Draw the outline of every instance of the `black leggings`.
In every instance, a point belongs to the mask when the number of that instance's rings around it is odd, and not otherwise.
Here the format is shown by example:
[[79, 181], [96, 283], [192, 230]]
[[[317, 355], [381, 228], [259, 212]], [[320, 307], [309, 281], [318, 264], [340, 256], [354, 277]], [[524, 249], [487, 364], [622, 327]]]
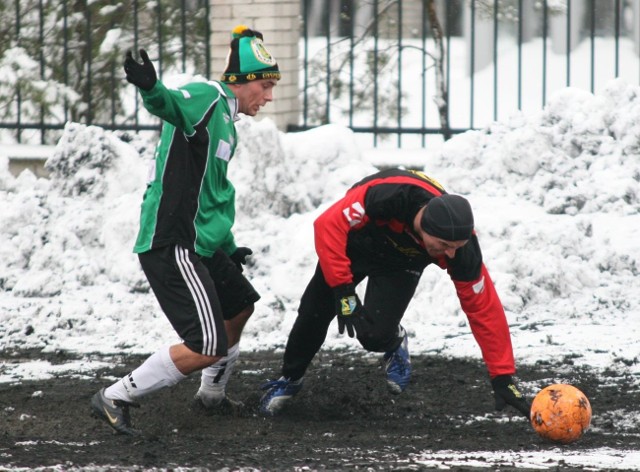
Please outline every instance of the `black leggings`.
[[[358, 340], [365, 350], [375, 352], [387, 352], [395, 350], [402, 341], [399, 328], [400, 322], [414, 294], [421, 275], [420, 271], [396, 269], [384, 272], [378, 271], [374, 274], [354, 274], [354, 283], [358, 284], [368, 276], [367, 287], [363, 303], [371, 322], [366, 324], [366, 329], [358, 331]], [[296, 380], [303, 376], [312, 360], [325, 341], [329, 326], [336, 315], [333, 291], [327, 284], [318, 264], [316, 270], [302, 297], [297, 317], [289, 335], [285, 351], [282, 373], [284, 377]]]

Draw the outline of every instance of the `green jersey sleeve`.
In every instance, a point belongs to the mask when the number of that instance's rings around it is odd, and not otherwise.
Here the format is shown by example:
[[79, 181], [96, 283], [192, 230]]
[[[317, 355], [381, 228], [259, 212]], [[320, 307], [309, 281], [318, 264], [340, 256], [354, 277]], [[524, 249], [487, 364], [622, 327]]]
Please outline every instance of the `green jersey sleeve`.
[[149, 112], [174, 126], [188, 136], [195, 134], [195, 125], [199, 123], [213, 103], [219, 98], [220, 92], [215, 88], [204, 82], [194, 82], [178, 88], [167, 88], [161, 81], [157, 81], [153, 88], [147, 91], [139, 89], [145, 107]]

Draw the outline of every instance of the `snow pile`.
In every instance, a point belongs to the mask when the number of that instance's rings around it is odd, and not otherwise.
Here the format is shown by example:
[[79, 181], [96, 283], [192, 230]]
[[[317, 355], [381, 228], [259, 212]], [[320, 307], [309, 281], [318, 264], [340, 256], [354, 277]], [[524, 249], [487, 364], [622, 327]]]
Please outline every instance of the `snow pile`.
[[[594, 96], [576, 89], [567, 89], [555, 95], [543, 112], [531, 116], [517, 115], [505, 122], [495, 123], [483, 131], [466, 133], [445, 144], [441, 154], [427, 169], [443, 181], [450, 190], [469, 195], [478, 214], [478, 228], [485, 259], [508, 311], [518, 347], [524, 348], [536, 358], [574, 356], [588, 358], [589, 352], [601, 349], [600, 338], [611, 336], [619, 329], [627, 329], [637, 337], [640, 297], [632, 288], [639, 273], [637, 228], [640, 217], [640, 88], [614, 80], [601, 95]], [[637, 366], [640, 350], [630, 341], [620, 340], [620, 345], [606, 348], [608, 360]]]
[[437, 164], [447, 166], [448, 162], [460, 168], [472, 170], [447, 182], [461, 192], [472, 192], [490, 182], [494, 185], [491, 194], [498, 196], [511, 195], [533, 203], [543, 208], [547, 213], [571, 215], [600, 212], [636, 215], [640, 209], [640, 93], [637, 86], [629, 85], [621, 81], [613, 81], [601, 95], [595, 96], [581, 90], [568, 88], [556, 94], [542, 113], [530, 116], [516, 115], [506, 122], [495, 123], [485, 130], [466, 134], [448, 144]]
[[[569, 357], [576, 362], [604, 367], [613, 365], [638, 372], [640, 295], [637, 290], [640, 214], [640, 88], [615, 80], [600, 96], [569, 89], [557, 94], [543, 111], [532, 116], [518, 115], [480, 131], [464, 133], [447, 142], [437, 156], [424, 153], [425, 172], [439, 180], [450, 192], [466, 195], [473, 205], [484, 258], [508, 313], [517, 359], [522, 362]], [[51, 180], [37, 179], [26, 171], [17, 180], [7, 172], [6, 160], [0, 162], [0, 230], [2, 234], [0, 277], [0, 345], [95, 352], [154, 352], [162, 343], [177, 341], [148, 287], [131, 249], [137, 231], [139, 207], [145, 186], [148, 161], [154, 145], [135, 136], [69, 124], [49, 165]], [[230, 165], [230, 176], [237, 189], [238, 216], [234, 232], [238, 245], [249, 246], [255, 252], [246, 272], [262, 296], [243, 338], [243, 349], [270, 349], [284, 347], [299, 300], [316, 264], [312, 228], [314, 218], [354, 183], [375, 170], [349, 130], [332, 124], [302, 133], [280, 133], [268, 118], [258, 122], [248, 118], [238, 122], [239, 147]], [[427, 268], [403, 323], [411, 335], [412, 352], [478, 357], [479, 353], [447, 275], [436, 267]], [[358, 348], [356, 342], [331, 329], [325, 346]], [[400, 166], [410, 151], [400, 150], [393, 153]]]

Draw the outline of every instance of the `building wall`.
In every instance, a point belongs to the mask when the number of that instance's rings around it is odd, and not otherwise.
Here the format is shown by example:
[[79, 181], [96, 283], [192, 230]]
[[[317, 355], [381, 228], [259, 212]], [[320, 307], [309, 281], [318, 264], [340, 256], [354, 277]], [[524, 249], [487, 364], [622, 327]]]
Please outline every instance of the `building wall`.
[[263, 108], [257, 118], [268, 116], [274, 121], [280, 130], [285, 131], [288, 125], [298, 125], [300, 112], [298, 77], [299, 72], [298, 47], [300, 32], [300, 16], [301, 4], [300, 0], [211, 0], [211, 54], [213, 78], [218, 78], [225, 67], [232, 30], [236, 25], [243, 24], [262, 33], [264, 37], [264, 43], [268, 50], [277, 60], [282, 77], [274, 91], [274, 101]]

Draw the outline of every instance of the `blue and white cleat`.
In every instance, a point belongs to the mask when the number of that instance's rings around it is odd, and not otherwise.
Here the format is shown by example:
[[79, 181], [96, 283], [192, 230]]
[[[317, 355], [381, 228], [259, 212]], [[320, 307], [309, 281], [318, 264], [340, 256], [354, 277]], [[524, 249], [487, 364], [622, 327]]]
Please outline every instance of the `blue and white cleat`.
[[384, 354], [385, 366], [388, 388], [391, 394], [400, 394], [405, 390], [410, 380], [412, 370], [408, 346], [408, 340], [406, 331], [402, 342], [395, 350]]
[[262, 385], [261, 389], [266, 391], [261, 398], [259, 405], [259, 410], [263, 415], [272, 416], [277, 415], [288, 401], [302, 389], [303, 383], [303, 378], [294, 381], [281, 377], [280, 379], [270, 381]]

